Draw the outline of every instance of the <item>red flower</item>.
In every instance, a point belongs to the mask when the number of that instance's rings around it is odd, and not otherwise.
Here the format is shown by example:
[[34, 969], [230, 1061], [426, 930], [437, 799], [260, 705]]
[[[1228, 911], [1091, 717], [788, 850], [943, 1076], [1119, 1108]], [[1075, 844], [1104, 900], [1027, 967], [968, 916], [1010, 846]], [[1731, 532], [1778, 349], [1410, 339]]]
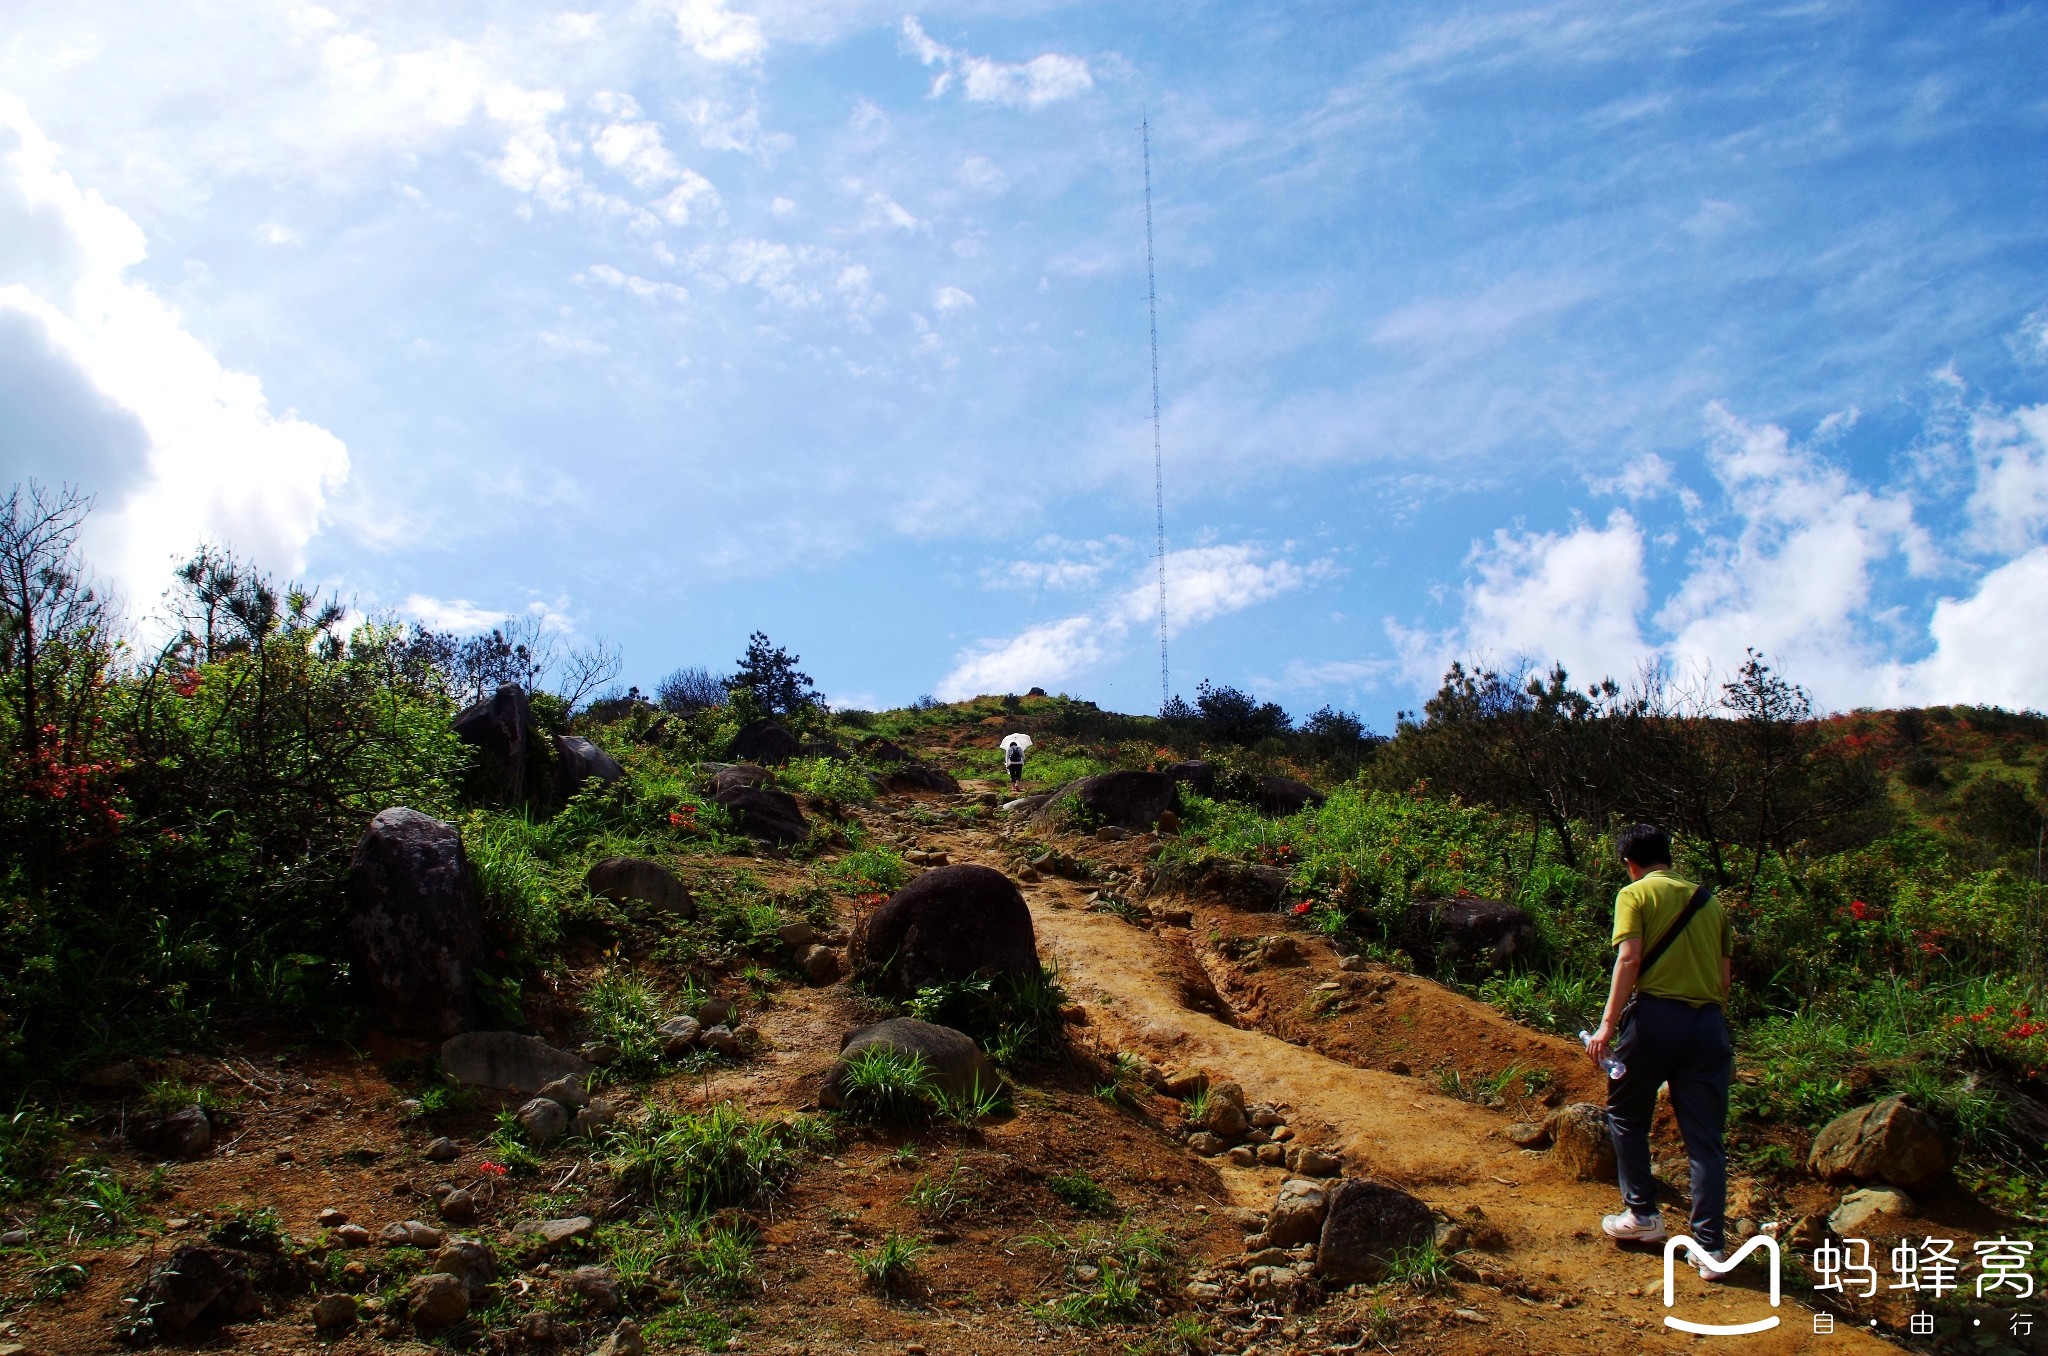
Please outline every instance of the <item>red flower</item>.
[[503, 1166], [491, 1161], [483, 1161], [476, 1166], [480, 1173], [493, 1177], [504, 1176], [508, 1170]]
[[1864, 901], [1858, 899], [1853, 901], [1850, 906], [1850, 911], [1859, 922], [1869, 919], [1872, 913], [1871, 907]]
[[173, 688], [180, 697], [189, 698], [195, 694], [200, 684], [201, 676], [196, 669], [185, 669], [173, 681]]
[[1293, 906], [1293, 913], [1298, 916], [1308, 914], [1311, 910], [1312, 906], [1309, 901], [1302, 901]]

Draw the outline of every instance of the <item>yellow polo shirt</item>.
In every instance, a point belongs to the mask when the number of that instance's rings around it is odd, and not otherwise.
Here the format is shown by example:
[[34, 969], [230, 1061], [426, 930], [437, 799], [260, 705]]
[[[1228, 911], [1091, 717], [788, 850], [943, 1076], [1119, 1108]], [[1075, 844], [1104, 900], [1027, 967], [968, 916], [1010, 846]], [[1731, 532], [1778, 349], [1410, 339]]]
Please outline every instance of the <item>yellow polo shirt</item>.
[[[1720, 961], [1733, 953], [1733, 925], [1717, 896], [1709, 900], [1648, 972], [1638, 976], [1637, 992], [1699, 1006], [1723, 1003]], [[1612, 944], [1618, 945], [1629, 937], [1642, 937], [1645, 954], [1662, 937], [1688, 904], [1696, 885], [1658, 868], [1618, 891]]]

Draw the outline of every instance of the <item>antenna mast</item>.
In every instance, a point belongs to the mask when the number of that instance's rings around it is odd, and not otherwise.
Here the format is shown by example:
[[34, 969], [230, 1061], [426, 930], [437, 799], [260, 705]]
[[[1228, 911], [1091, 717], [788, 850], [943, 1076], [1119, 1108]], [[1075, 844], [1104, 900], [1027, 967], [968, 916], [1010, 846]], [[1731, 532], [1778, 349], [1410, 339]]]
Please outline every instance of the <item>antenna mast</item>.
[[1149, 115], [1142, 123], [1143, 142], [1145, 214], [1154, 463], [1155, 477], [1155, 511], [1161, 694], [1160, 711], [1164, 713], [1170, 701], [1166, 591], [1166, 551], [1164, 527], [1157, 319], [1149, 158]]

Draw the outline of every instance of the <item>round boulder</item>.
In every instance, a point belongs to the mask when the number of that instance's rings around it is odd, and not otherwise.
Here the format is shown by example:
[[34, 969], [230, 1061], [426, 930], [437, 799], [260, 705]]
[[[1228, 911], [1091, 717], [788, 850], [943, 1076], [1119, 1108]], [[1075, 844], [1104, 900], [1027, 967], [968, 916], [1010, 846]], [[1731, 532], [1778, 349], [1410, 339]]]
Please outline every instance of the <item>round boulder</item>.
[[526, 691], [516, 683], [502, 684], [492, 696], [467, 707], [454, 718], [453, 729], [460, 741], [478, 750], [471, 788], [489, 803], [516, 807], [528, 797], [528, 767], [536, 752], [536, 731]]
[[731, 814], [740, 833], [760, 841], [777, 845], [787, 845], [803, 842], [809, 837], [810, 827], [794, 797], [785, 792], [765, 787], [729, 786], [714, 792], [712, 799]]
[[553, 741], [555, 750], [555, 790], [558, 800], [567, 801], [592, 780], [608, 785], [624, 776], [624, 769], [607, 753], [589, 740], [578, 736], [556, 736]]
[[472, 1027], [475, 1016], [473, 967], [482, 949], [482, 921], [477, 889], [458, 831], [451, 825], [401, 806], [378, 813], [357, 847], [350, 866], [345, 934], [356, 970], [379, 1017], [397, 1027], [443, 1038]]
[[1282, 776], [1268, 774], [1259, 777], [1259, 807], [1263, 813], [1272, 816], [1284, 816], [1299, 813], [1306, 808], [1322, 806], [1327, 799], [1324, 794], [1303, 782]]
[[1954, 1152], [1934, 1121], [1906, 1104], [1902, 1096], [1894, 1096], [1850, 1111], [1830, 1122], [1815, 1139], [1808, 1161], [1809, 1172], [1827, 1181], [1885, 1182], [1912, 1190], [1922, 1190], [1938, 1182], [1954, 1163]]
[[650, 859], [630, 857], [609, 857], [595, 864], [586, 875], [585, 886], [592, 894], [630, 908], [636, 913], [656, 913], [682, 919], [695, 918], [696, 911], [690, 892], [672, 870]]
[[1390, 1184], [1371, 1179], [1355, 1178], [1337, 1181], [1330, 1189], [1317, 1254], [1322, 1277], [1332, 1287], [1381, 1281], [1394, 1258], [1402, 1251], [1423, 1246], [1434, 1238], [1435, 1224], [1428, 1206], [1418, 1198]]
[[958, 794], [961, 790], [958, 781], [942, 770], [918, 763], [908, 762], [887, 767], [877, 774], [877, 781], [884, 790], [893, 793], [913, 793]]
[[956, 865], [927, 870], [896, 893], [867, 920], [852, 939], [855, 969], [876, 975], [884, 988], [907, 997], [923, 987], [997, 973], [1025, 979], [1038, 973], [1035, 932], [1021, 892], [1003, 873], [980, 865]]
[[736, 760], [768, 766], [778, 765], [798, 756], [801, 750], [800, 741], [787, 727], [772, 719], [763, 719], [750, 722], [739, 729], [731, 744], [731, 754]]
[[1265, 1231], [1271, 1246], [1289, 1248], [1319, 1241], [1328, 1208], [1328, 1189], [1325, 1183], [1295, 1177], [1283, 1183], [1270, 1213]]
[[1166, 775], [1178, 782], [1185, 784], [1194, 792], [1208, 798], [1215, 799], [1217, 783], [1215, 766], [1207, 760], [1196, 759], [1174, 763], [1165, 769]]
[[1177, 802], [1177, 781], [1167, 773], [1125, 770], [1086, 776], [1068, 785], [1038, 812], [1043, 816], [1071, 796], [1082, 809], [1106, 825], [1135, 830], [1150, 830]]
[[957, 1030], [911, 1018], [894, 1018], [847, 1032], [842, 1038], [840, 1055], [826, 1075], [820, 1094], [819, 1104], [830, 1109], [844, 1104], [844, 1081], [851, 1056], [871, 1046], [881, 1046], [919, 1057], [931, 1072], [933, 1083], [950, 1098], [963, 1098], [996, 1089], [1001, 1077], [972, 1038]]
[[1405, 947], [1419, 959], [1430, 962], [1442, 960], [1465, 965], [1486, 962], [1505, 964], [1510, 958], [1531, 952], [1535, 944], [1535, 929], [1530, 915], [1518, 906], [1506, 902], [1463, 896], [1454, 898], [1417, 901], [1411, 908]]

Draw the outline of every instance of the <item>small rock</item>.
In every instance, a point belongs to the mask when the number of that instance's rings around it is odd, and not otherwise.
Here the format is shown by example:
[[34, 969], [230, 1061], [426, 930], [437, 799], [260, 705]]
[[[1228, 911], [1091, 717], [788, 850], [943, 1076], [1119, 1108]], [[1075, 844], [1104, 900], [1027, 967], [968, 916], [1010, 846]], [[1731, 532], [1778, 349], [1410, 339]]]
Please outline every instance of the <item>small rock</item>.
[[668, 1020], [659, 1026], [656, 1033], [662, 1040], [664, 1054], [669, 1057], [679, 1057], [695, 1047], [701, 1035], [702, 1026], [694, 1016], [680, 1016]]
[[737, 1010], [731, 999], [720, 996], [714, 996], [706, 1000], [697, 1010], [695, 1016], [702, 1027], [729, 1025]]
[[644, 1356], [646, 1345], [638, 1326], [632, 1319], [621, 1319], [615, 1329], [595, 1351], [592, 1356]]
[[1335, 1154], [1322, 1150], [1290, 1145], [1285, 1151], [1285, 1164], [1289, 1170], [1304, 1177], [1321, 1178], [1336, 1177], [1341, 1171], [1341, 1161]]
[[807, 921], [799, 920], [783, 925], [778, 931], [778, 935], [783, 944], [794, 952], [800, 952], [817, 942], [818, 935], [814, 926]]
[[575, 1216], [539, 1222], [525, 1231], [538, 1234], [541, 1240], [541, 1253], [551, 1253], [566, 1245], [587, 1240], [593, 1232], [595, 1222], [588, 1216]]
[[1256, 1104], [1248, 1109], [1248, 1117], [1253, 1128], [1268, 1129], [1283, 1123], [1283, 1118], [1277, 1109], [1265, 1104]]
[[1389, 1072], [1399, 1076], [1408, 1076], [1412, 1073], [1412, 1069], [1405, 1061], [1395, 1060], [1390, 1063], [1388, 1067]]
[[1290, 1265], [1253, 1267], [1246, 1273], [1246, 1284], [1253, 1299], [1268, 1301], [1285, 1301], [1291, 1299], [1302, 1283], [1302, 1276]]
[[575, 1268], [566, 1280], [567, 1291], [598, 1315], [607, 1315], [617, 1312], [623, 1303], [621, 1287], [613, 1270], [608, 1266], [588, 1265]]
[[1094, 836], [1097, 841], [1104, 842], [1113, 842], [1126, 841], [1134, 836], [1130, 830], [1115, 826], [1104, 826], [1097, 829]]
[[1346, 972], [1363, 972], [1367, 967], [1368, 963], [1365, 957], [1361, 955], [1348, 955], [1341, 958], [1339, 962], [1339, 969]]
[[1183, 1294], [1191, 1302], [1199, 1304], [1216, 1302], [1223, 1297], [1223, 1288], [1219, 1285], [1209, 1282], [1195, 1281], [1188, 1284], [1184, 1289]]
[[1275, 1127], [1269, 1132], [1271, 1140], [1276, 1143], [1284, 1143], [1293, 1139], [1294, 1135], [1292, 1128], [1283, 1124]]
[[584, 1080], [574, 1077], [550, 1081], [540, 1089], [537, 1095], [554, 1101], [571, 1113], [587, 1104], [588, 1096]]
[[170, 1158], [191, 1159], [206, 1155], [213, 1143], [213, 1128], [205, 1109], [193, 1104], [161, 1118], [139, 1122], [131, 1127], [128, 1138], [138, 1148]]
[[1199, 1070], [1183, 1068], [1167, 1072], [1162, 1089], [1168, 1096], [1183, 1100], [1209, 1088], [1209, 1080], [1206, 1073]]
[[1168, 926], [1186, 928], [1193, 925], [1193, 914], [1190, 909], [1179, 908], [1160, 910], [1156, 915], [1160, 921]]
[[571, 1133], [579, 1137], [594, 1138], [617, 1119], [617, 1111], [609, 1101], [603, 1098], [595, 1098], [585, 1107], [577, 1112], [571, 1123]]
[[332, 1232], [333, 1240], [341, 1248], [357, 1248], [369, 1246], [373, 1236], [367, 1228], [354, 1224], [343, 1224], [334, 1228]]
[[560, 1138], [568, 1131], [569, 1113], [560, 1103], [546, 1097], [535, 1097], [522, 1105], [516, 1113], [517, 1121], [530, 1142], [536, 1145], [547, 1145]]
[[1551, 1140], [1551, 1133], [1547, 1125], [1535, 1122], [1519, 1122], [1508, 1125], [1506, 1133], [1508, 1139], [1519, 1148], [1535, 1150], [1547, 1147]]
[[1881, 1227], [1891, 1221], [1913, 1216], [1916, 1212], [1915, 1202], [1901, 1189], [1887, 1187], [1863, 1188], [1849, 1193], [1828, 1218], [1828, 1226], [1837, 1236], [1852, 1237], [1862, 1235], [1874, 1225]]
[[1828, 1221], [1826, 1216], [1818, 1214], [1808, 1214], [1797, 1220], [1786, 1235], [1786, 1240], [1794, 1250], [1809, 1251], [1817, 1246], [1827, 1237]]
[[804, 974], [807, 982], [815, 986], [820, 986], [832, 983], [840, 977], [842, 969], [838, 953], [825, 945], [811, 944], [802, 949], [796, 959], [797, 966]]
[[457, 1225], [466, 1225], [474, 1222], [478, 1214], [476, 1201], [468, 1190], [458, 1188], [448, 1192], [441, 1200], [437, 1211], [444, 1221]]
[[1257, 1162], [1265, 1166], [1282, 1166], [1285, 1162], [1286, 1153], [1284, 1145], [1270, 1143], [1257, 1146], [1255, 1151]]
[[415, 1325], [423, 1329], [435, 1330], [450, 1327], [466, 1318], [470, 1313], [471, 1302], [468, 1290], [460, 1278], [446, 1273], [431, 1273], [418, 1278], [412, 1289], [409, 1313]]
[[1190, 1149], [1198, 1155], [1204, 1157], [1213, 1157], [1224, 1152], [1229, 1147], [1219, 1136], [1207, 1131], [1199, 1131], [1189, 1136], [1187, 1143]]
[[741, 1052], [741, 1044], [736, 1034], [724, 1025], [715, 1025], [705, 1029], [699, 1039], [700, 1045], [705, 1049], [719, 1055], [731, 1057], [738, 1056]]
[[592, 1041], [578, 1047], [578, 1056], [593, 1065], [609, 1065], [617, 1060], [621, 1053], [617, 1047], [606, 1042]]
[[408, 1246], [427, 1250], [438, 1249], [444, 1242], [446, 1237], [443, 1231], [421, 1221], [409, 1219], [386, 1226], [379, 1235], [379, 1240], [386, 1248]]
[[463, 1282], [474, 1302], [484, 1302], [488, 1285], [496, 1278], [496, 1263], [489, 1247], [473, 1239], [458, 1238], [450, 1240], [434, 1254], [432, 1270], [456, 1276]]
[[30, 1239], [27, 1230], [17, 1228], [0, 1233], [0, 1248], [10, 1248], [25, 1247]]
[[318, 1299], [312, 1307], [311, 1315], [316, 1327], [324, 1332], [342, 1330], [351, 1326], [357, 1321], [357, 1301], [353, 1296], [346, 1294], [329, 1294]]
[[454, 1161], [460, 1157], [460, 1148], [451, 1138], [444, 1136], [436, 1139], [426, 1148], [424, 1156], [430, 1161], [441, 1163]]
[[1226, 1159], [1234, 1166], [1249, 1168], [1255, 1166], [1257, 1162], [1256, 1154], [1250, 1146], [1240, 1145], [1227, 1150]]
[[316, 1224], [323, 1228], [333, 1229], [349, 1222], [349, 1216], [338, 1208], [328, 1207], [322, 1209], [316, 1217]]
[[1043, 878], [1041, 874], [1036, 868], [1027, 865], [1020, 868], [1015, 872], [1016, 879], [1025, 883], [1039, 883]]
[[1907, 1105], [1899, 1095], [1850, 1111], [1834, 1119], [1817, 1135], [1809, 1155], [1808, 1170], [1825, 1181], [1879, 1181], [1918, 1191], [1933, 1185], [1944, 1177], [1955, 1160], [1953, 1148], [1931, 1118]]
[[1482, 1324], [1488, 1322], [1487, 1318], [1480, 1312], [1469, 1308], [1458, 1308], [1453, 1310], [1454, 1316], [1468, 1322]]
[[1290, 1247], [1315, 1242], [1320, 1236], [1328, 1204], [1327, 1190], [1323, 1183], [1296, 1178], [1283, 1183], [1265, 1225], [1265, 1233], [1277, 1246]]

